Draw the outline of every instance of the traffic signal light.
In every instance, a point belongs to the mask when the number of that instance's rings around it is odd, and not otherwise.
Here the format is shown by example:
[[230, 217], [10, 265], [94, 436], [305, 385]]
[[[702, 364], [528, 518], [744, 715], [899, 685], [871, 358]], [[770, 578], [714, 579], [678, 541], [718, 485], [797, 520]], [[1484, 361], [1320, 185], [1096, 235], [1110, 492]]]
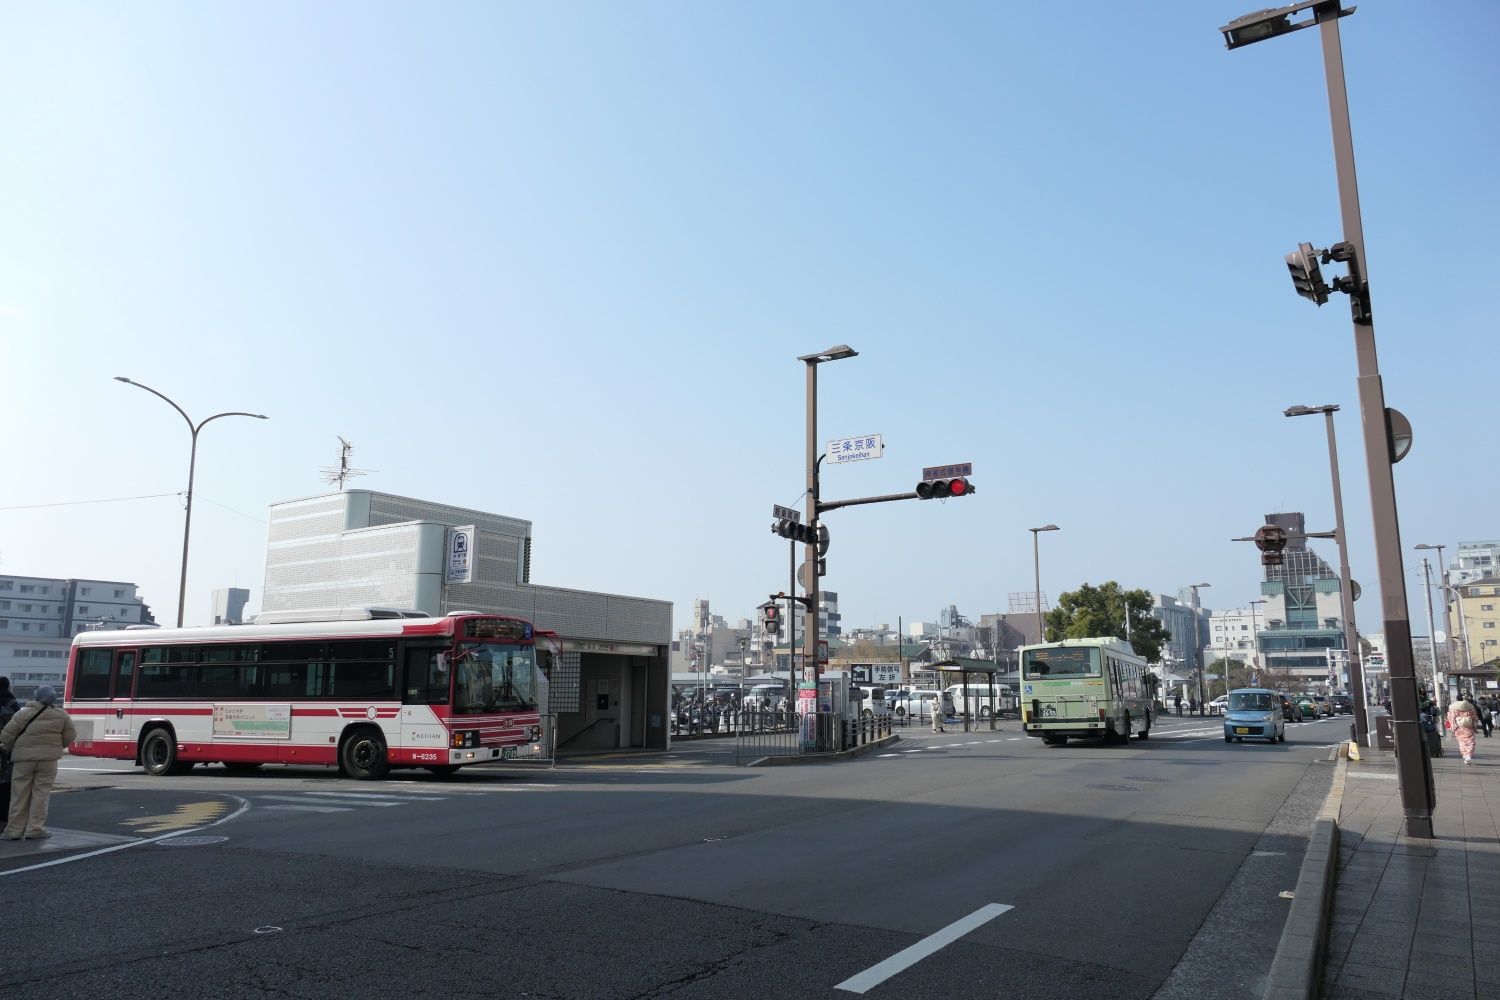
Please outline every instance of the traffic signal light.
[[941, 499], [966, 496], [975, 492], [975, 487], [965, 478], [953, 478], [922, 481], [916, 487], [916, 492], [919, 499]]
[[762, 607], [762, 615], [763, 631], [771, 635], [779, 635], [781, 630], [781, 609], [776, 604], [767, 604]]
[[1310, 243], [1300, 243], [1297, 251], [1286, 255], [1285, 259], [1297, 293], [1320, 306], [1327, 302], [1330, 290], [1322, 277], [1319, 265], [1319, 252], [1314, 249]]
[[782, 537], [807, 544], [814, 544], [818, 539], [817, 535], [812, 527], [789, 519], [781, 519], [772, 524], [771, 531]]

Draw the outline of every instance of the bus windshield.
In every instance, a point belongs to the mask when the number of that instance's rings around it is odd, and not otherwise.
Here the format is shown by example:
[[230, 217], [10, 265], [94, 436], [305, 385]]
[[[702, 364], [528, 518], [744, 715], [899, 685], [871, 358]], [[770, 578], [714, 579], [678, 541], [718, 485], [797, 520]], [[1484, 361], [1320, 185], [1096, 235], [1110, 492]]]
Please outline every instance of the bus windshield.
[[455, 683], [453, 709], [455, 716], [498, 712], [533, 711], [537, 709], [537, 691], [534, 651], [532, 647], [482, 642], [464, 642], [459, 644], [455, 659]]
[[1100, 676], [1098, 649], [1093, 647], [1059, 647], [1055, 648], [1031, 649], [1023, 651], [1022, 667], [1023, 675], [1028, 678], [1076, 678]]

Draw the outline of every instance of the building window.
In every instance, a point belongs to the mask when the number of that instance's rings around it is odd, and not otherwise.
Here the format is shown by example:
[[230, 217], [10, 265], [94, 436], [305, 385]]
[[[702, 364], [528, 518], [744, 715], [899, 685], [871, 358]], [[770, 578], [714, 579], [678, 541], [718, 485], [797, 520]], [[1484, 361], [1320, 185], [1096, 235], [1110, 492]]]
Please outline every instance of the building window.
[[1494, 611], [1494, 605], [1492, 604], [1480, 604], [1480, 611]]
[[25, 658], [31, 656], [30, 650], [24, 649], [17, 649], [14, 653], [15, 656], [19, 658]]
[[0, 591], [11, 591], [13, 587], [13, 581], [5, 580], [0, 582]]
[[0, 619], [0, 628], [9, 628], [9, 621], [5, 619]]
[[19, 609], [23, 612], [30, 612], [33, 610], [33, 606], [30, 604], [21, 604]]
[[89, 614], [89, 606], [85, 605], [80, 605], [78, 608], [78, 612], [81, 614]]
[[20, 590], [21, 593], [30, 593], [34, 591], [34, 585], [21, 585]]
[[0, 600], [0, 610], [10, 610], [11, 606], [11, 602], [7, 600]]
[[31, 623], [27, 622], [23, 622], [21, 626], [21, 631], [31, 631]]
[[113, 593], [114, 598], [119, 599], [123, 597], [124, 593], [123, 589], [116, 589]]
[[91, 593], [91, 587], [80, 587], [80, 595], [86, 596]]
[[1496, 623], [1492, 621], [1487, 621], [1483, 623], [1483, 627], [1487, 629], [1492, 629], [1496, 627]]

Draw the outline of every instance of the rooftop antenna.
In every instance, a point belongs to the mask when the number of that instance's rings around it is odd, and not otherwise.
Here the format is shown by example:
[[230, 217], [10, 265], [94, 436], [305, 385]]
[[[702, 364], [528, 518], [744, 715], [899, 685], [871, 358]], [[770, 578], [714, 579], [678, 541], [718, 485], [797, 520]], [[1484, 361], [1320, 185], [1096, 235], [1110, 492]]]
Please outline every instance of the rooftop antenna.
[[345, 482], [349, 479], [367, 474], [367, 470], [353, 468], [350, 463], [350, 456], [353, 446], [351, 442], [339, 436], [341, 446], [340, 453], [339, 465], [335, 467], [322, 467], [323, 478], [325, 482], [331, 485], [337, 484], [339, 490], [343, 491]]

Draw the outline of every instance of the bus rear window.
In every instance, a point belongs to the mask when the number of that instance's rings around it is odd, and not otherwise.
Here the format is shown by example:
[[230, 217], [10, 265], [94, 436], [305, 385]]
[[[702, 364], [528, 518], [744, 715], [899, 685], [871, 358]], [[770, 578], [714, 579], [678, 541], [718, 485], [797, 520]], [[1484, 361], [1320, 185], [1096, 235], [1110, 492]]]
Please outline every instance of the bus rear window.
[[107, 698], [109, 694], [113, 650], [93, 648], [78, 651], [77, 670], [73, 685], [73, 699]]
[[1031, 678], [1075, 678], [1100, 676], [1098, 649], [1091, 647], [1062, 647], [1047, 649], [1035, 649], [1024, 651], [1022, 668], [1024, 676]]

